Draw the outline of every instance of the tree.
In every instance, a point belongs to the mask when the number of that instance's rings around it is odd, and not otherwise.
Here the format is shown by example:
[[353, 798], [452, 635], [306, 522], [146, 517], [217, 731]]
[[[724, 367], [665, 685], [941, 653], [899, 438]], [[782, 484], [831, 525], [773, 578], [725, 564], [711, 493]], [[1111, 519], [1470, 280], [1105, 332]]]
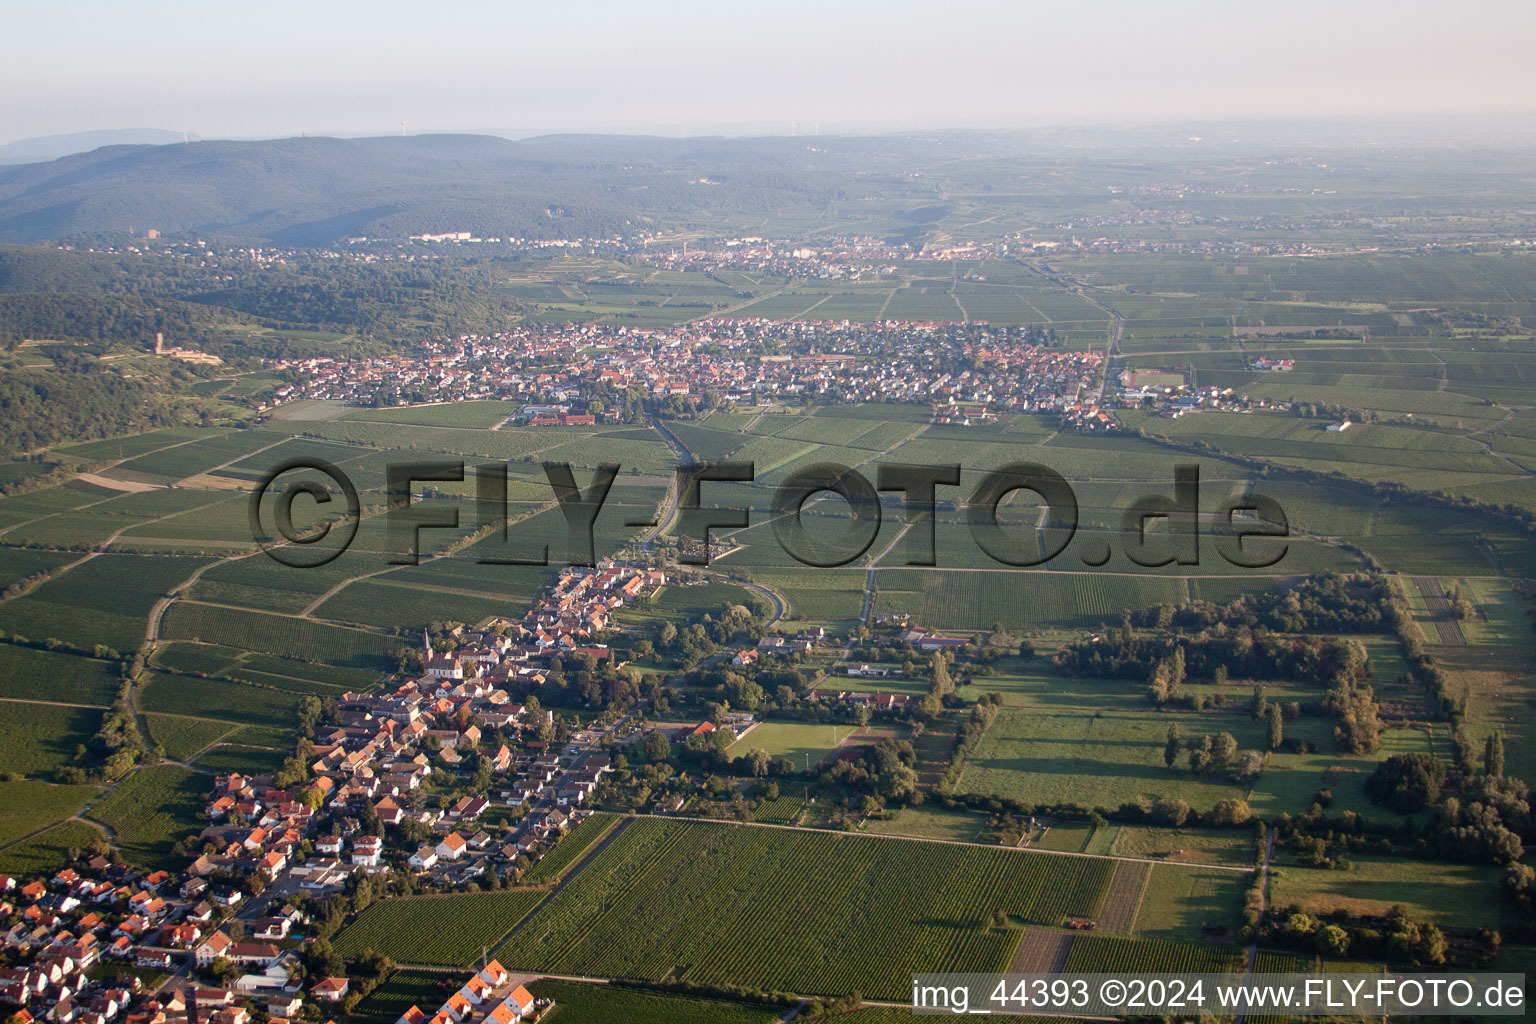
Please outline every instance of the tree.
[[1150, 817], [1158, 824], [1174, 827], [1182, 826], [1189, 818], [1191, 810], [1187, 802], [1180, 800], [1159, 799], [1153, 806]]
[[1172, 768], [1177, 759], [1181, 745], [1181, 736], [1179, 726], [1175, 723], [1168, 727], [1164, 753], [1165, 767]]
[[768, 774], [771, 764], [772, 758], [767, 752], [759, 748], [753, 748], [748, 751], [746, 758], [754, 776], [761, 778]]
[[1495, 777], [1502, 777], [1504, 773], [1505, 755], [1502, 734], [1497, 731], [1488, 736], [1485, 745], [1483, 765], [1486, 774]]
[[1236, 760], [1238, 749], [1238, 744], [1235, 738], [1230, 733], [1222, 732], [1215, 738], [1213, 756], [1216, 767], [1223, 768], [1231, 766]]
[[1272, 751], [1279, 750], [1283, 742], [1284, 731], [1283, 726], [1283, 714], [1279, 705], [1275, 704], [1268, 707], [1268, 749]]
[[1269, 707], [1265, 692], [1265, 688], [1261, 685], [1255, 685], [1252, 692], [1251, 703], [1251, 713], [1253, 720], [1258, 721], [1263, 719], [1267, 716]]
[[941, 698], [948, 695], [954, 691], [954, 684], [950, 675], [944, 652], [934, 652], [930, 662], [932, 677], [932, 692]]
[[643, 745], [643, 752], [648, 763], [655, 764], [670, 760], [672, 753], [672, 746], [667, 736], [659, 728], [648, 734]]
[[1365, 791], [1372, 801], [1408, 815], [1422, 810], [1437, 798], [1446, 773], [1443, 764], [1431, 755], [1412, 753], [1391, 755], [1382, 762], [1365, 782]]
[[1251, 819], [1252, 813], [1250, 806], [1246, 801], [1232, 798], [1217, 801], [1212, 810], [1213, 817], [1218, 824], [1241, 824]]
[[1334, 924], [1329, 924], [1319, 929], [1316, 935], [1317, 950], [1320, 954], [1337, 957], [1341, 957], [1348, 953], [1350, 942], [1350, 934], [1343, 928]]

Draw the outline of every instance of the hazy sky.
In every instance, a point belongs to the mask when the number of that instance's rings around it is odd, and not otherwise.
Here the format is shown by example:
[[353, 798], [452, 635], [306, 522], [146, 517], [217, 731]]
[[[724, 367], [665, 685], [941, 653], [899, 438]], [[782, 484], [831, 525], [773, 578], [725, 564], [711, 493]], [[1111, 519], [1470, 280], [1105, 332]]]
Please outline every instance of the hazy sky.
[[398, 132], [403, 118], [409, 130], [747, 132], [873, 130], [923, 127], [1514, 110], [1536, 108], [1536, 4], [1528, 0], [1298, 0], [1261, 6], [1224, 0], [1053, 2], [970, 0], [789, 0], [744, 4], [723, 0], [406, 3], [389, 0], [273, 0], [241, 5], [173, 0], [54, 0], [48, 4], [9, 1], [0, 53], [0, 143], [28, 136], [109, 128], [165, 128], [213, 137]]

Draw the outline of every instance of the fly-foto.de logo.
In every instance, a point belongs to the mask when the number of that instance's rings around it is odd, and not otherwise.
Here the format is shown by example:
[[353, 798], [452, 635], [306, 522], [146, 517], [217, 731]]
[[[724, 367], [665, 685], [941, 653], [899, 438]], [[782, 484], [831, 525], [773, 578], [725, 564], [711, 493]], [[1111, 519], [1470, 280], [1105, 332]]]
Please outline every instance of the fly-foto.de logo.
[[[962, 465], [875, 464], [873, 481], [857, 469], [827, 461], [795, 469], [774, 486], [767, 519], [779, 547], [798, 563], [819, 569], [847, 565], [869, 552], [885, 517], [882, 494], [899, 495], [905, 533], [903, 566], [936, 567], [941, 512], [954, 515], [979, 550], [999, 565], [1022, 568], [1042, 566], [1062, 557], [1079, 533], [1079, 500], [1069, 481], [1048, 466], [1020, 461], [987, 471], [962, 495]], [[1071, 556], [1090, 568], [1106, 565], [1117, 548], [1135, 566], [1200, 565], [1204, 536], [1224, 563], [1243, 570], [1271, 568], [1286, 557], [1290, 527], [1279, 501], [1251, 490], [1202, 509], [1199, 465], [1175, 466], [1171, 487], [1135, 498], [1119, 515], [1118, 532], [1086, 532]], [[388, 464], [382, 504], [389, 564], [418, 565], [423, 530], [461, 530], [461, 505], [440, 500], [427, 501], [418, 486], [474, 481], [474, 495], [464, 497], [477, 529], [500, 533], [506, 551], [474, 559], [480, 564], [547, 565], [551, 561], [548, 540], [520, 543], [510, 516], [508, 463], [477, 464], [468, 475], [461, 460], [424, 460]], [[274, 560], [293, 567], [319, 567], [339, 557], [355, 540], [364, 510], [356, 483], [336, 465], [318, 458], [298, 458], [276, 465], [261, 478], [249, 501], [252, 537]], [[646, 519], [625, 520], [625, 528], [652, 531], [665, 524], [682, 543], [679, 562], [707, 566], [713, 532], [748, 528], [752, 511], [744, 505], [705, 504], [707, 487], [718, 502], [731, 486], [756, 482], [754, 462], [723, 461], [679, 464], [664, 510]], [[544, 462], [542, 475], [568, 529], [565, 559], [575, 566], [596, 564], [596, 524], [622, 467], [615, 463], [598, 465], [584, 486], [569, 463]], [[302, 527], [295, 524], [295, 503], [308, 502], [319, 521]], [[1037, 517], [1032, 525], [1009, 521], [1008, 508], [1026, 508]], [[824, 501], [838, 513], [809, 515], [807, 509]], [[326, 518], [338, 493], [346, 507]]]

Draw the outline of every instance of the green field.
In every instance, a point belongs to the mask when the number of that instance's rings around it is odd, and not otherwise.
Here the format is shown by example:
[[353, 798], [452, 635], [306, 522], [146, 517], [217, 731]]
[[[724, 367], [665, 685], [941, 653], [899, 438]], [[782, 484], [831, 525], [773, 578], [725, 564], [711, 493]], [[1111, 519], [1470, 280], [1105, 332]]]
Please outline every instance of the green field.
[[309, 660], [356, 668], [383, 667], [389, 665], [389, 653], [402, 644], [392, 637], [305, 620], [180, 601], [168, 608], [163, 621], [164, 635], [170, 639], [187, 639], [272, 654], [284, 654]]
[[1243, 895], [1253, 877], [1249, 873], [1157, 864], [1151, 868], [1135, 920], [1134, 933], [1143, 938], [1188, 941], [1200, 941], [1206, 925], [1223, 925], [1235, 934], [1241, 922], [1239, 916]]
[[753, 811], [753, 820], [760, 823], [784, 825], [793, 824], [805, 806], [805, 800], [799, 796], [782, 795], [772, 800], [765, 800]]
[[934, 803], [927, 803], [922, 805], [902, 807], [890, 820], [873, 818], [866, 822], [864, 830], [872, 834], [904, 836], [964, 842], [983, 841], [983, 833], [988, 823], [986, 817], [978, 813], [961, 810], [948, 810]]
[[0, 772], [12, 772], [30, 776], [46, 775], [77, 760], [77, 750], [89, 742], [101, 725], [102, 712], [98, 709], [6, 701], [0, 703]]
[[209, 791], [209, 777], [174, 765], [163, 764], [140, 768], [116, 785], [110, 793], [90, 811], [90, 818], [112, 829], [114, 843], [131, 862], [148, 866], [165, 863], [170, 857], [171, 847], [179, 840], [196, 833], [200, 828], [198, 817], [206, 803]]
[[211, 744], [230, 735], [239, 727], [231, 723], [200, 718], [165, 714], [146, 714], [144, 717], [149, 730], [151, 740], [164, 748], [167, 756], [177, 761], [186, 761]]
[[554, 973], [647, 979], [670, 976], [702, 984], [733, 983], [773, 990], [832, 993], [858, 990], [875, 997], [899, 999], [909, 990], [911, 970], [1000, 970], [1008, 963], [1020, 932], [988, 927], [995, 910], [1025, 921], [1057, 923], [1069, 916], [1094, 914], [1104, 897], [1113, 862], [1091, 858], [1060, 858], [1008, 850], [709, 823], [685, 823], [642, 818], [634, 821], [498, 949], [502, 962]]
[[76, 786], [58, 785], [35, 781], [0, 782], [0, 851], [22, 841], [30, 834], [41, 831], [73, 815], [99, 792], [98, 787], [87, 785]]
[[1241, 964], [1241, 952], [1235, 949], [1156, 939], [1145, 940], [1125, 939], [1108, 936], [1084, 934], [1075, 937], [1065, 965], [1066, 972], [1105, 973], [1220, 973], [1235, 970]]
[[118, 663], [96, 660], [57, 651], [44, 651], [12, 644], [0, 644], [0, 698], [19, 700], [56, 701], [60, 703], [109, 706], [116, 698], [120, 682]]
[[50, 873], [62, 866], [72, 851], [85, 850], [90, 843], [106, 838], [101, 829], [88, 823], [70, 820], [62, 822], [36, 835], [0, 849], [0, 870], [18, 877], [31, 877]]
[[1352, 857], [1350, 870], [1331, 871], [1280, 862], [1271, 872], [1271, 905], [1278, 907], [1296, 905], [1316, 916], [1338, 909], [1361, 915], [1384, 915], [1395, 905], [1405, 905], [1415, 917], [1426, 917], [1445, 928], [1471, 928], [1491, 924], [1489, 913], [1499, 905], [1498, 870], [1489, 866], [1435, 863], [1371, 856]]
[[618, 822], [614, 816], [598, 813], [584, 820], [566, 835], [532, 867], [522, 879], [525, 884], [535, 885], [557, 882], [563, 878], [571, 866], [612, 831]]
[[468, 893], [392, 899], [373, 904], [338, 936], [333, 946], [339, 955], [355, 959], [369, 950], [388, 956], [398, 963], [465, 968], [479, 959], [484, 949], [493, 946], [547, 896], [544, 890]]
[[545, 1019], [554, 1024], [607, 1024], [620, 1021], [630, 1024], [772, 1024], [782, 1018], [786, 1009], [646, 991], [614, 985], [591, 985], [547, 979], [532, 984], [529, 989], [537, 998], [554, 1000], [556, 1010]]
[[774, 757], [785, 757], [792, 761], [799, 770], [807, 764], [815, 766], [829, 757], [858, 730], [854, 726], [772, 721], [760, 723], [728, 748], [727, 755], [738, 758], [753, 749], [761, 749]]
[[358, 1020], [382, 1024], [395, 1024], [399, 1017], [415, 1005], [430, 1015], [462, 984], [454, 975], [405, 970], [393, 974], [356, 1007], [353, 1017]]

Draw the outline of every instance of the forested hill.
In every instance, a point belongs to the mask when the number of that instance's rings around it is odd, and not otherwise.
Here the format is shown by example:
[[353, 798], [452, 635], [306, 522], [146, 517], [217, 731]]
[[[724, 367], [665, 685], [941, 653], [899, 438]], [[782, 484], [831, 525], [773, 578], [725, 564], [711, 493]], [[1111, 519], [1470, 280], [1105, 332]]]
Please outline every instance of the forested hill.
[[548, 238], [632, 233], [649, 225], [686, 226], [700, 219], [835, 198], [841, 160], [801, 139], [703, 141], [591, 137], [555, 137], [520, 142], [486, 136], [434, 135], [362, 139], [305, 138], [252, 142], [209, 141], [157, 146], [113, 146], [48, 162], [0, 169], [0, 242], [27, 242], [154, 227], [165, 233], [196, 232], [313, 246], [353, 235], [389, 236], [464, 229], [484, 236]]

